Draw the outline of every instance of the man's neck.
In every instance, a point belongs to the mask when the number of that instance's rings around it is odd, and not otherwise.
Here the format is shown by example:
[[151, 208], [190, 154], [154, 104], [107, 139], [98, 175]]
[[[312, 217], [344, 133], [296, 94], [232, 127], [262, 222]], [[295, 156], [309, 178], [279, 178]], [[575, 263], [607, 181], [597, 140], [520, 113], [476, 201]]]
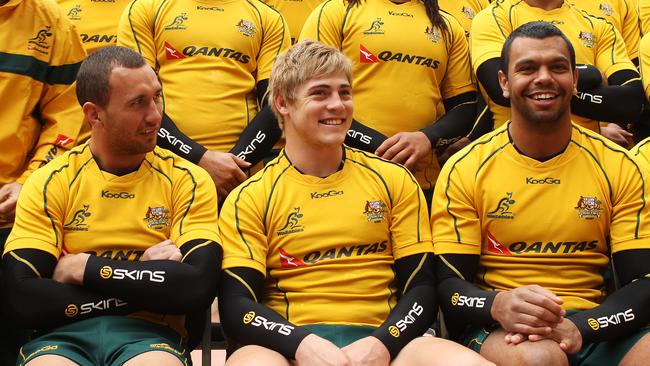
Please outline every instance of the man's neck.
[[529, 6], [539, 8], [546, 10], [551, 10], [556, 9], [561, 7], [564, 1], [565, 0], [525, 0], [525, 1]]
[[559, 154], [564, 151], [571, 138], [572, 128], [571, 122], [569, 117], [564, 121], [551, 125], [539, 126], [519, 120], [513, 117], [513, 119], [509, 126], [509, 133], [513, 144], [519, 152], [531, 158], [541, 161], [545, 160]]
[[324, 178], [338, 171], [341, 164], [343, 154], [343, 150], [341, 146], [329, 146], [321, 148], [310, 146], [302, 146], [298, 143], [290, 143], [288, 140], [285, 146], [285, 153], [295, 168], [299, 170], [303, 174], [320, 177]]
[[101, 170], [117, 176], [121, 176], [132, 172], [138, 170], [146, 154], [130, 155], [118, 155], [110, 151], [104, 146], [91, 139], [89, 145], [94, 158], [97, 164]]

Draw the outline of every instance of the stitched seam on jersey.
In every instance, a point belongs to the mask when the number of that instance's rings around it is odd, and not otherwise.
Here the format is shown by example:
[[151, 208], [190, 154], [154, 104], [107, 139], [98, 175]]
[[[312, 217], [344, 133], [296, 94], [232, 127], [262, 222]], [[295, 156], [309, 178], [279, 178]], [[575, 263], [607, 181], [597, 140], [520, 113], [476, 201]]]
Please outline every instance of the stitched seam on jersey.
[[[91, 161], [93, 161], [93, 157], [91, 156], [87, 161], [83, 163], [81, 167], [78, 169], [73, 178], [70, 182], [68, 186], [68, 188], [71, 188], [73, 184], [87, 164]], [[82, 149], [82, 153], [89, 145], [87, 143], [86, 146]]]
[[[265, 37], [265, 33], [264, 24], [262, 20], [261, 12], [259, 10], [250, 0], [246, 0], [247, 3], [254, 9], [258, 16], [259, 24], [260, 22], [262, 44], [264, 41]], [[254, 57], [257, 61], [261, 52], [262, 48], [263, 47], [260, 47], [256, 56]]]
[[[645, 208], [646, 204], [644, 192], [645, 192], [645, 181], [644, 176], [638, 164], [623, 151], [613, 149], [604, 143], [602, 139], [592, 136], [586, 134], [579, 130], [578, 131], [582, 134], [590, 138], [600, 141], [604, 146], [610, 150], [623, 154], [625, 158], [633, 164], [637, 170], [641, 179], [642, 184], [642, 188], [641, 197], [643, 202], [642, 206], [637, 213], [637, 217], [635, 231], [635, 239], [638, 239], [638, 233], [640, 225], [641, 217], [641, 211]], [[610, 184], [610, 198], [612, 194], [612, 189]], [[572, 128], [577, 129], [575, 126]]]
[[0, 71], [15, 74], [27, 76], [36, 81], [52, 85], [56, 84], [67, 85], [71, 85], [75, 81], [77, 72], [81, 64], [81, 61], [76, 63], [54, 66], [40, 60], [32, 56], [22, 55], [3, 52], [0, 52]]
[[288, 298], [286, 291], [282, 290], [280, 286], [279, 285], [279, 278], [275, 278], [269, 273], [269, 277], [274, 278], [276, 281], [276, 289], [281, 292], [282, 292], [286, 303], [285, 316], [286, 320], [289, 321], [290, 321], [289, 310], [290, 306]]
[[254, 292], [250, 286], [246, 281], [236, 274], [229, 269], [225, 269], [224, 272], [228, 274], [232, 277], [239, 281], [250, 293], [252, 296], [255, 302], [259, 302]]
[[428, 253], [424, 253], [424, 254], [415, 270], [412, 272], [407, 281], [402, 292], [402, 295], [405, 294], [408, 289], [411, 282], [415, 276], [419, 272], [428, 256]]
[[33, 264], [21, 257], [14, 253], [14, 251], [9, 252], [9, 253], [13, 258], [22, 263], [26, 265], [40, 278], [42, 278], [42, 276], [38, 270], [33, 266]]
[[181, 259], [181, 262], [185, 262], [183, 261], [194, 251], [199, 248], [204, 247], [208, 245], [213, 242], [212, 240], [208, 240], [204, 242], [195, 246], [188, 251]]
[[439, 255], [438, 257], [442, 260], [444, 264], [456, 274], [460, 279], [465, 280], [467, 280], [465, 278], [460, 271], [453, 266], [450, 262], [445, 259], [443, 255]]
[[156, 23], [161, 11], [162, 11], [162, 7], [164, 6], [167, 1], [168, 0], [162, 0], [160, 4], [154, 15], [153, 20], [153, 22], [151, 28], [152, 35], [155, 40], [155, 27]]
[[238, 232], [240, 236], [250, 255], [250, 259], [254, 259], [252, 251], [243, 234], [240, 227], [239, 218], [239, 209], [237, 204], [241, 197], [242, 192], [250, 185], [253, 183], [259, 182], [263, 177], [267, 170], [271, 167], [278, 164], [283, 153], [281, 153], [276, 160], [269, 163], [264, 168], [258, 179], [253, 179], [248, 181], [239, 191], [235, 200], [233, 204], [235, 211], [235, 224]]
[[131, 29], [132, 34], [139, 54], [142, 54], [141, 48], [138, 39], [137, 35], [134, 29], [133, 23], [131, 19], [131, 12], [133, 7], [138, 0], [134, 0], [130, 5], [129, 7], [128, 14], [129, 25]]
[[294, 165], [290, 163], [276, 178], [271, 187], [271, 189], [267, 200], [264, 214], [263, 218], [263, 222], [266, 223], [266, 220], [268, 215], [268, 211], [270, 206], [270, 202], [276, 186], [279, 180], [288, 169]]
[[[183, 171], [188, 174], [191, 179], [193, 184], [192, 191], [192, 195], [189, 202], [187, 207], [180, 220], [179, 225], [179, 235], [183, 235], [183, 224], [184, 220], [189, 212], [196, 197], [196, 193], [197, 183], [193, 175], [189, 169], [176, 165], [175, 158], [174, 156], [163, 156], [158, 153], [155, 150], [153, 154], [163, 160], [167, 160], [171, 159], [173, 168]], [[171, 184], [171, 179], [168, 177], [168, 178]]]
[[507, 124], [506, 127], [501, 131], [495, 134], [488, 139], [487, 140], [475, 142], [465, 154], [457, 159], [452, 166], [449, 171], [445, 188], [445, 195], [447, 198], [446, 212], [453, 218], [454, 229], [456, 233], [457, 238], [457, 242], [461, 242], [460, 233], [457, 226], [457, 217], [450, 212], [449, 208], [451, 201], [448, 191], [450, 186], [450, 178], [451, 174], [454, 170], [456, 164], [466, 157], [479, 145], [483, 145], [488, 143], [498, 136], [508, 131]]
[[480, 171], [483, 167], [490, 159], [507, 146], [510, 145], [510, 140], [503, 145], [498, 148], [491, 153], [490, 154], [479, 166], [475, 174], [475, 178], [477, 177]]
[[[345, 37], [344, 28], [347, 22], [347, 18], [349, 14], [352, 9], [352, 6], [348, 5], [348, 6], [344, 15], [344, 17], [341, 25], [340, 34], [341, 37], [340, 50], [343, 50], [343, 44]], [[358, 6], [358, 5], [359, 4], [355, 5]]]
[[145, 159], [145, 162], [147, 162], [153, 170], [157, 172], [163, 176], [168, 180], [171, 185], [172, 183], [172, 181], [170, 177], [152, 164], [149, 160]]
[[646, 139], [642, 144], [635, 146], [636, 153], [635, 151], [634, 155], [636, 156], [640, 154], [641, 150], [642, 147], [647, 144], [650, 143], [650, 139]]
[[317, 24], [316, 28], [317, 32], [317, 41], [321, 42], [320, 37], [320, 29], [321, 17], [324, 10], [324, 7], [332, 0], [328, 0], [320, 7], [319, 14], [317, 20]]
[[[278, 14], [279, 17], [282, 22], [283, 27], [282, 28], [282, 40], [278, 49], [276, 53], [276, 57], [278, 56], [283, 48], [284, 39], [285, 32], [287, 28], [285, 19], [284, 18], [279, 11], [267, 4], [262, 1], [261, 3], [269, 9]], [[292, 44], [288, 45], [291, 46], [291, 45]]]

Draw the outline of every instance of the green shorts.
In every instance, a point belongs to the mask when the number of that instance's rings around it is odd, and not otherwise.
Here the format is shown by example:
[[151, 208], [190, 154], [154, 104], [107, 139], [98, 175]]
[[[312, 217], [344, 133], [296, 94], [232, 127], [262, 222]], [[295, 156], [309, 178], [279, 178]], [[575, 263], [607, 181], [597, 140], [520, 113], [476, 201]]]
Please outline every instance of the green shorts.
[[[568, 355], [569, 363], [572, 366], [603, 366], [618, 365], [623, 358], [627, 353], [646, 333], [650, 332], [650, 328], [643, 328], [626, 337], [612, 341], [584, 344], [582, 348], [578, 353]], [[460, 338], [458, 342], [479, 353], [483, 343], [491, 333], [500, 327], [497, 326], [492, 328], [472, 328], [467, 331]]]
[[91, 365], [107, 366], [112, 365], [120, 365], [134, 357], [149, 351], [162, 351], [167, 352], [175, 356], [185, 365], [191, 364], [189, 352], [184, 346], [181, 336], [170, 328], [143, 320], [122, 316], [103, 316], [84, 320], [56, 328], [27, 343], [22, 347], [16, 364], [21, 366], [39, 356], [50, 354], [64, 357], [82, 366]]
[[376, 328], [368, 326], [337, 325], [328, 324], [315, 324], [303, 326], [307, 329], [320, 337], [328, 340], [340, 348], [348, 345], [358, 340], [371, 335]]

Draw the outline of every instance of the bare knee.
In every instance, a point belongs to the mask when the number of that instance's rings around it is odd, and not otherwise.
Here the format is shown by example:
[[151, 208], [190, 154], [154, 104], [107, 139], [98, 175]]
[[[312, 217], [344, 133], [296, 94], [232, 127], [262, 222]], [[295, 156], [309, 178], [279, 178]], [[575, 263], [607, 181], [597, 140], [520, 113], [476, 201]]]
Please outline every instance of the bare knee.
[[264, 347], [253, 345], [249, 345], [240, 348], [231, 355], [226, 361], [225, 366], [255, 366], [259, 365], [272, 366], [289, 366], [289, 363], [287, 359], [279, 353]]
[[650, 333], [643, 336], [627, 353], [624, 357], [619, 364], [619, 366], [637, 366], [646, 365], [649, 358], [650, 360]]
[[163, 351], [149, 351], [138, 355], [132, 358], [123, 364], [125, 366], [145, 366], [149, 365], [166, 366], [182, 366], [183, 364], [180, 359], [173, 355], [167, 352]]
[[481, 348], [481, 355], [498, 365], [507, 366], [518, 366], [522, 365], [533, 366], [568, 366], [568, 359], [565, 353], [554, 340], [545, 340], [534, 342], [526, 341], [517, 345], [506, 344], [504, 340], [505, 331], [498, 331], [493, 333], [486, 339]]
[[488, 361], [477, 353], [459, 344], [441, 338], [424, 336], [414, 339], [406, 346], [402, 350], [391, 364], [391, 366], [403, 366], [425, 365], [442, 366], [451, 364], [461, 366], [494, 366], [494, 364]]
[[25, 364], [25, 366], [50, 366], [54, 365], [61, 366], [79, 366], [78, 364], [64, 357], [56, 355], [47, 354], [37, 357]]

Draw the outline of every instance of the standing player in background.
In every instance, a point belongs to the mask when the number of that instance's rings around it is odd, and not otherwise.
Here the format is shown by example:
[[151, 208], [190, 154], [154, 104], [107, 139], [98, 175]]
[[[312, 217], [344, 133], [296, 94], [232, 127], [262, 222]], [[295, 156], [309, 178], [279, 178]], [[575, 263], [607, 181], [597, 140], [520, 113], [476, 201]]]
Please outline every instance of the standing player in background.
[[206, 169], [212, 175], [221, 197], [247, 178], [244, 172], [250, 165], [246, 160], [250, 152], [262, 150], [261, 145], [270, 142], [271, 147], [281, 134], [276, 126], [273, 137], [259, 131], [253, 131], [242, 137], [242, 133], [249, 123], [255, 123], [255, 119], [272, 119], [266, 125], [275, 126], [272, 114], [266, 105], [266, 92], [271, 66], [278, 53], [290, 46], [289, 31], [281, 15], [269, 6], [257, 0], [208, 4], [192, 0], [134, 0], [125, 10], [120, 21], [117, 44], [131, 48], [142, 54], [149, 64], [157, 73], [162, 83], [164, 113], [170, 118], [163, 118], [161, 146], [169, 148]]
[[279, 156], [229, 195], [221, 211], [220, 230], [225, 241], [223, 282], [219, 298], [223, 326], [227, 336], [241, 346], [228, 360], [227, 365], [287, 365], [292, 364], [312, 366], [329, 365], [394, 365], [487, 365], [478, 355], [452, 342], [434, 337], [421, 337], [431, 324], [437, 311], [436, 296], [432, 274], [430, 231], [425, 215], [427, 211], [423, 195], [413, 176], [403, 167], [342, 144], [353, 119], [351, 63], [339, 50], [311, 41], [301, 41], [279, 57], [274, 66], [270, 86], [272, 108], [284, 127], [286, 146]]
[[265, 0], [264, 2], [280, 12], [288, 25], [291, 37], [291, 43], [295, 44], [298, 38], [305, 21], [314, 8], [315, 8], [324, 1], [322, 0]]
[[459, 22], [465, 31], [468, 41], [470, 36], [471, 24], [476, 14], [489, 5], [490, 1], [486, 0], [439, 0], [438, 5], [440, 9], [454, 16]]
[[400, 0], [394, 2], [378, 0], [328, 0], [315, 9], [306, 22], [301, 34], [301, 39], [312, 39], [338, 48], [353, 61], [355, 104], [354, 120], [380, 137], [376, 138], [352, 125], [351, 134], [368, 134], [364, 149], [413, 170], [426, 195], [431, 192], [439, 171], [435, 149], [446, 146], [468, 133], [472, 127], [476, 112], [476, 90], [471, 74], [467, 43], [464, 30], [453, 16], [439, 10], [436, 1]]
[[57, 0], [59, 5], [63, 10], [70, 22], [75, 25], [79, 33], [86, 52], [89, 54], [102, 47], [109, 45], [115, 45], [117, 42], [117, 29], [120, 17], [124, 9], [131, 0]]
[[[597, 134], [571, 122], [570, 103], [577, 86], [575, 51], [567, 37], [557, 28], [546, 21], [526, 23], [511, 33], [503, 45], [499, 78], [504, 95], [512, 101], [512, 120], [456, 154], [443, 169], [435, 191], [432, 216], [432, 232], [438, 267], [438, 289], [445, 318], [453, 336], [491, 361], [503, 365], [640, 365], [650, 359], [650, 330], [646, 326], [650, 318], [650, 208], [647, 204], [648, 186], [643, 173], [626, 150]], [[615, 291], [607, 294], [603, 275], [611, 259], [618, 283]]]
[[[0, 34], [0, 99], [2, 103], [0, 114], [0, 144], [2, 151], [0, 155], [0, 244], [4, 245], [14, 221], [16, 203], [23, 183], [32, 172], [78, 142], [83, 126], [83, 115], [76, 101], [74, 83], [76, 72], [85, 54], [77, 33], [73, 26], [68, 22], [55, 2], [51, 0], [0, 0], [0, 27], [4, 30]], [[17, 344], [21, 339], [6, 322], [7, 318], [0, 311], [0, 362], [14, 361], [17, 350]]]
[[[562, 30], [571, 41], [576, 51], [576, 57], [580, 74], [578, 81], [578, 94], [572, 98], [573, 120], [580, 125], [600, 133], [599, 121], [610, 122], [621, 124], [638, 120], [642, 107], [642, 88], [640, 78], [635, 66], [630, 60], [622, 37], [611, 23], [587, 14], [566, 1], [560, 0], [503, 0], [492, 4], [476, 16], [472, 24], [471, 45], [472, 63], [484, 95], [495, 117], [495, 127], [500, 126], [508, 120], [510, 115], [509, 107], [510, 101], [503, 97], [496, 73], [500, 67], [500, 53], [503, 43], [512, 30], [527, 22], [541, 20], [552, 23]], [[621, 140], [620, 130], [616, 130], [612, 136], [606, 129], [602, 133], [613, 140]]]
[[161, 118], [161, 87], [155, 74], [140, 55], [127, 48], [108, 46], [93, 53], [82, 64], [77, 77], [77, 94], [85, 116], [93, 128], [89, 142], [66, 153], [29, 177], [18, 202], [16, 222], [4, 249], [2, 266], [6, 270], [7, 296], [12, 316], [23, 326], [39, 331], [22, 349], [17, 365], [187, 365], [189, 354], [184, 315], [191, 312], [204, 311], [216, 294], [221, 255], [217, 226], [217, 203], [214, 186], [207, 172], [155, 145]]

